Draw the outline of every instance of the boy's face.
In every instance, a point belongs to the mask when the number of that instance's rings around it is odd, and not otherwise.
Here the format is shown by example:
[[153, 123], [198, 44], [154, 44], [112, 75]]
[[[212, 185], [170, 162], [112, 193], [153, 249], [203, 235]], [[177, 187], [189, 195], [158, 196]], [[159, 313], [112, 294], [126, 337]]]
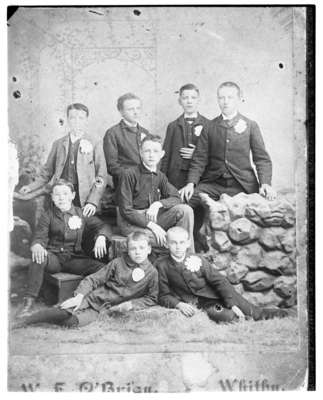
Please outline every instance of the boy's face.
[[72, 202], [75, 197], [75, 192], [72, 192], [70, 188], [67, 186], [61, 185], [59, 185], [54, 187], [51, 197], [52, 197], [52, 200], [57, 208], [64, 212], [70, 210], [71, 206], [72, 206]]
[[71, 132], [72, 132], [78, 136], [81, 136], [86, 132], [88, 119], [85, 111], [73, 109], [69, 111], [68, 118], [68, 122]]
[[184, 90], [180, 96], [179, 99], [179, 103], [182, 107], [183, 108], [185, 113], [188, 114], [193, 114], [197, 112], [200, 98], [198, 93], [194, 89], [190, 90]]
[[128, 244], [128, 254], [131, 260], [136, 263], [139, 264], [145, 261], [150, 253], [151, 253], [151, 247], [147, 241], [148, 240], [142, 239], [140, 240], [130, 240]]
[[218, 90], [218, 103], [221, 110], [224, 115], [228, 115], [229, 116], [237, 112], [239, 108], [241, 99], [240, 98], [238, 91], [235, 87], [223, 87]]
[[120, 110], [122, 117], [130, 123], [138, 123], [138, 121], [140, 117], [142, 108], [140, 99], [130, 99], [124, 101], [122, 110]]
[[177, 258], [183, 258], [185, 255], [187, 250], [190, 246], [190, 241], [187, 233], [185, 232], [181, 233], [177, 232], [175, 233], [169, 232], [171, 233], [167, 233], [167, 242], [169, 250], [172, 256], [173, 256]]
[[162, 151], [162, 147], [161, 143], [147, 140], [149, 141], [144, 142], [141, 148], [140, 153], [142, 160], [148, 167], [153, 169], [156, 168], [159, 162], [164, 155], [165, 154], [163, 150]]

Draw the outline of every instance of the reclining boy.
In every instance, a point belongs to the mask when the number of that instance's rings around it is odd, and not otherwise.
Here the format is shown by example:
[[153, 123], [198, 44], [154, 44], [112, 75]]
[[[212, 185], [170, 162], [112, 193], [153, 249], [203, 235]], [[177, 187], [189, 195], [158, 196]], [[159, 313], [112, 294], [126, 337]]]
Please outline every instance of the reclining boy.
[[126, 312], [132, 310], [141, 310], [156, 305], [158, 297], [158, 273], [148, 259], [151, 249], [148, 236], [141, 232], [132, 232], [127, 239], [127, 254], [121, 257], [115, 259], [95, 273], [90, 275], [83, 279], [75, 291], [74, 296], [64, 302], [58, 307], [54, 307], [36, 312], [20, 321], [16, 324], [16, 328], [19, 327], [37, 323], [44, 322], [55, 324], [67, 327], [77, 327], [86, 325], [94, 321], [98, 318], [101, 311], [106, 310], [110, 312]]
[[193, 255], [188, 252], [190, 242], [188, 233], [182, 227], [172, 227], [167, 232], [167, 243], [170, 253], [169, 255], [157, 260], [156, 265], [159, 275], [159, 303], [165, 307], [179, 309], [185, 316], [190, 317], [200, 308], [205, 310], [209, 318], [216, 322], [232, 322], [236, 320], [244, 319], [247, 317], [255, 320], [268, 319], [276, 317], [286, 317], [288, 314], [285, 310], [261, 308], [250, 303], [239, 294], [234, 289], [227, 279], [222, 275], [205, 259], [197, 255]]

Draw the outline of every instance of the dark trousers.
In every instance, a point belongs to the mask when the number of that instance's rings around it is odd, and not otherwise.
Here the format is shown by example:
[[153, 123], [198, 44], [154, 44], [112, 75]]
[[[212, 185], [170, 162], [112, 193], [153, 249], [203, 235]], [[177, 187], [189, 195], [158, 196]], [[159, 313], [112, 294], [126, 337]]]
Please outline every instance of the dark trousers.
[[222, 193], [228, 194], [229, 196], [233, 196], [241, 192], [245, 192], [244, 188], [240, 184], [236, 179], [232, 177], [233, 178], [219, 178], [213, 182], [200, 182], [196, 187], [194, 191], [193, 195], [188, 204], [194, 209], [194, 237], [198, 233], [202, 225], [204, 220], [205, 212], [204, 208], [201, 203], [200, 193], [205, 193], [209, 195], [213, 200], [218, 201]]
[[[211, 320], [218, 322], [232, 322], [238, 318], [234, 312], [230, 309], [226, 308], [221, 300], [217, 300], [203, 299], [199, 298], [199, 307], [204, 309]], [[262, 312], [262, 308], [256, 306], [247, 301], [244, 297], [235, 291], [233, 291], [233, 300], [234, 304], [242, 311], [245, 316], [256, 320], [260, 319]]]
[[28, 287], [26, 295], [36, 298], [38, 295], [43, 282], [45, 271], [50, 273], [65, 272], [85, 276], [92, 274], [102, 268], [105, 264], [97, 260], [91, 258], [85, 255], [64, 254], [48, 252], [44, 262], [40, 264], [33, 262], [30, 264], [28, 272]]

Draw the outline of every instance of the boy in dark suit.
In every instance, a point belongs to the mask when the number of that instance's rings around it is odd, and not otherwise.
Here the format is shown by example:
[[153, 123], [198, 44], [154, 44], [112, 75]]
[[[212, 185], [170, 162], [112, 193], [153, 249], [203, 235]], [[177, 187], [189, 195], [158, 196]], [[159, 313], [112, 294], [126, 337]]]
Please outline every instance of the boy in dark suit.
[[140, 126], [138, 122], [140, 118], [142, 108], [142, 104], [140, 98], [134, 94], [128, 93], [120, 97], [117, 102], [117, 107], [123, 119], [117, 124], [108, 129], [104, 137], [103, 146], [106, 162], [108, 172], [112, 175], [115, 189], [117, 188], [122, 172], [127, 168], [140, 164], [140, 158], [139, 149], [141, 141], [148, 133], [147, 129]]
[[167, 243], [170, 253], [168, 256], [158, 259], [155, 264], [159, 274], [159, 303], [165, 307], [179, 309], [185, 316], [190, 317], [196, 312], [197, 308], [201, 308], [205, 310], [209, 317], [216, 322], [230, 322], [247, 317], [253, 318], [254, 320], [267, 319], [275, 317], [283, 317], [287, 316], [287, 312], [279, 309], [268, 309], [255, 306], [250, 303], [237, 293], [227, 279], [222, 275], [213, 267], [209, 263], [206, 259], [188, 252], [190, 241], [187, 231], [180, 227], [172, 227], [167, 232]]
[[76, 207], [83, 207], [83, 215], [89, 217], [96, 213], [98, 207], [106, 186], [108, 178], [103, 150], [101, 141], [94, 145], [92, 138], [86, 134], [89, 111], [85, 105], [79, 103], [75, 103], [67, 106], [67, 117], [69, 128], [69, 133], [65, 136], [59, 139], [54, 142], [46, 163], [39, 177], [33, 182], [28, 185], [24, 186], [20, 189], [20, 194], [26, 194], [45, 186], [45, 192], [50, 193], [52, 185], [60, 179], [64, 179], [70, 182], [74, 185], [75, 195], [73, 202]]
[[[127, 235], [134, 230], [140, 230], [147, 233], [151, 238], [153, 246], [158, 247], [165, 246], [166, 242], [166, 230], [175, 225], [184, 227], [190, 234], [191, 239], [192, 237], [194, 218], [192, 208], [182, 203], [178, 192], [176, 188], [168, 182], [167, 178], [162, 172], [158, 171], [157, 166], [164, 154], [161, 137], [155, 136], [147, 136], [141, 143], [140, 151], [142, 163], [136, 167], [126, 170], [122, 176], [118, 194], [119, 202], [119, 207], [118, 224], [123, 235]], [[192, 252], [194, 250], [194, 245], [192, 240], [191, 245]]]
[[16, 328], [27, 325], [43, 322], [55, 324], [67, 327], [74, 327], [87, 325], [97, 319], [101, 311], [106, 310], [110, 312], [119, 313], [140, 310], [156, 305], [158, 297], [158, 273], [148, 259], [151, 249], [148, 236], [141, 232], [132, 232], [127, 239], [127, 254], [113, 260], [98, 271], [90, 275], [83, 279], [75, 291], [74, 296], [62, 303], [59, 307], [55, 307], [37, 312], [21, 320], [16, 324]]
[[167, 177], [170, 183], [178, 189], [183, 188], [187, 182], [187, 175], [196, 145], [203, 130], [209, 121], [203, 116], [199, 114], [198, 109], [200, 96], [199, 89], [193, 84], [186, 84], [180, 88], [178, 101], [184, 111], [182, 115], [168, 125], [165, 139], [163, 147], [165, 154], [161, 162], [161, 170]]
[[81, 208], [75, 207], [72, 203], [75, 197], [75, 192], [73, 184], [64, 180], [59, 180], [53, 184], [51, 197], [54, 205], [47, 210], [43, 212], [39, 220], [31, 247], [32, 257], [32, 262], [29, 267], [28, 276], [28, 287], [21, 315], [27, 315], [31, 311], [42, 285], [45, 271], [51, 273], [55, 273], [63, 271], [86, 276], [95, 272], [105, 265], [101, 262], [91, 258], [85, 254], [82, 248], [82, 242], [89, 231], [95, 236], [94, 255], [97, 258], [102, 258], [107, 252], [107, 247], [106, 242], [110, 232], [109, 228], [99, 219], [94, 216], [85, 218]]
[[[241, 92], [239, 86], [233, 82], [223, 82], [218, 89], [218, 101], [222, 114], [210, 122], [203, 132], [195, 150], [188, 174], [186, 186], [180, 190], [181, 197], [185, 200], [194, 208], [200, 205], [201, 201], [198, 193], [207, 193], [213, 200], [218, 200], [223, 193], [233, 196], [240, 192], [251, 193], [258, 193], [270, 200], [276, 199], [276, 191], [271, 187], [272, 169], [272, 162], [266, 150], [260, 130], [257, 123], [240, 114], [238, 110], [241, 99]], [[194, 232], [198, 232], [203, 222], [203, 217], [195, 220]], [[257, 177], [255, 173], [250, 160], [250, 153], [256, 168]]]

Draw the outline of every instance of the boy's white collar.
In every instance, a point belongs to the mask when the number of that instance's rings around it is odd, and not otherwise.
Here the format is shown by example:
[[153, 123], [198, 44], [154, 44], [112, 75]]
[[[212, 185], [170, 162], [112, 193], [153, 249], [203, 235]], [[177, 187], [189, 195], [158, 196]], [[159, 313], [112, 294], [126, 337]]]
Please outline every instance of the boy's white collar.
[[143, 162], [143, 164], [147, 170], [148, 169], [150, 172], [156, 173], [157, 171], [157, 165], [155, 168], [151, 168], [149, 167]]
[[236, 111], [236, 112], [228, 116], [227, 116], [222, 113], [222, 116], [223, 120], [230, 120], [237, 116], [238, 115], [238, 111]]
[[125, 124], [130, 127], [137, 127], [138, 123], [137, 121], [135, 124], [129, 122], [124, 118], [122, 119]]
[[184, 113], [184, 118], [197, 118], [198, 116], [198, 112], [192, 114], [188, 114]]
[[176, 257], [171, 254], [170, 253], [171, 258], [175, 261], [179, 263], [184, 261], [184, 260], [186, 256], [186, 254], [181, 258], [180, 259]]

